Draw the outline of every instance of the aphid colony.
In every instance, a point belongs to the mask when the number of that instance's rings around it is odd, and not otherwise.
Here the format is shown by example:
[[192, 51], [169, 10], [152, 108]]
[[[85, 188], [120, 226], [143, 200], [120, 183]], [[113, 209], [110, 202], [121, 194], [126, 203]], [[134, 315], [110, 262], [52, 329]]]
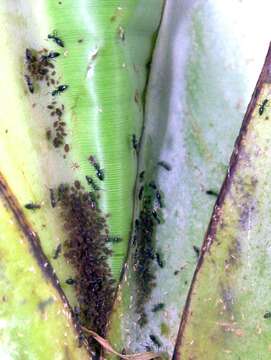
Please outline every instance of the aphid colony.
[[[59, 84], [59, 80], [57, 79], [54, 61], [62, 55], [56, 51], [49, 51], [46, 49], [38, 50], [31, 50], [27, 48], [25, 52], [26, 68], [26, 74], [24, 75], [28, 89], [31, 94], [35, 93], [40, 83], [45, 83], [49, 87], [54, 87], [50, 94], [53, 98], [51, 103], [47, 107], [48, 110], [53, 121], [53, 128], [47, 129], [46, 132], [46, 137], [48, 141], [52, 141], [53, 146], [57, 148], [63, 146], [65, 152], [69, 152], [69, 145], [65, 143], [65, 138], [67, 133], [65, 128], [66, 124], [62, 119], [64, 112], [64, 104], [58, 104], [55, 98], [68, 89], [68, 85], [64, 84]], [[54, 34], [49, 34], [47, 38], [54, 41], [59, 46], [64, 47], [64, 42]]]
[[[161, 208], [163, 207], [162, 196], [155, 183], [152, 181], [143, 185], [142, 185], [139, 191], [139, 199], [141, 202], [141, 208], [138, 219], [135, 222], [135, 233], [133, 243], [135, 245], [134, 258], [133, 260], [135, 273], [135, 279], [139, 290], [136, 296], [136, 311], [140, 317], [139, 322], [140, 326], [146, 325], [148, 318], [144, 308], [145, 304], [150, 298], [152, 290], [156, 284], [155, 281], [155, 266], [164, 267], [164, 262], [160, 253], [156, 248], [154, 239], [156, 226], [162, 223]], [[144, 177], [144, 172], [141, 172], [139, 176], [140, 181], [143, 181]], [[154, 309], [156, 311], [161, 310], [160, 306]]]
[[[75, 278], [70, 278], [66, 279], [66, 284], [75, 287], [80, 308], [77, 312], [77, 316], [81, 324], [104, 336], [107, 322], [112, 306], [114, 295], [114, 281], [112, 277], [110, 268], [107, 261], [112, 252], [107, 245], [109, 241], [112, 241], [106, 224], [106, 220], [102, 215], [97, 203], [93, 199], [92, 194], [86, 191], [82, 186], [79, 181], [75, 181], [72, 186], [62, 184], [54, 191], [54, 198], [57, 198], [57, 204], [60, 208], [64, 224], [64, 229], [67, 236], [62, 248], [63, 254], [74, 267], [76, 274]], [[60, 254], [61, 247], [56, 249], [55, 258]], [[87, 340], [93, 345], [98, 346], [91, 342], [91, 337]]]

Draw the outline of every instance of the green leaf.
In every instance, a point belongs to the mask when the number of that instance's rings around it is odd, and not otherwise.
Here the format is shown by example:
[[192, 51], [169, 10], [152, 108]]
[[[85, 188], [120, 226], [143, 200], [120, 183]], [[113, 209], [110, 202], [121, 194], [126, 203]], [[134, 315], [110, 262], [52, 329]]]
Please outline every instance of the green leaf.
[[190, 290], [182, 318], [174, 359], [249, 359], [270, 359], [270, 322], [269, 317], [270, 305], [270, 288], [268, 284], [270, 276], [270, 241], [269, 237], [270, 227], [270, 202], [267, 195], [270, 191], [270, 146], [271, 130], [269, 122], [271, 118], [270, 97], [270, 86], [271, 80], [269, 71], [271, 63], [271, 50], [269, 49], [265, 64], [250, 103], [238, 138], [232, 155], [228, 172], [213, 213], [211, 222], [204, 241], [201, 254]]

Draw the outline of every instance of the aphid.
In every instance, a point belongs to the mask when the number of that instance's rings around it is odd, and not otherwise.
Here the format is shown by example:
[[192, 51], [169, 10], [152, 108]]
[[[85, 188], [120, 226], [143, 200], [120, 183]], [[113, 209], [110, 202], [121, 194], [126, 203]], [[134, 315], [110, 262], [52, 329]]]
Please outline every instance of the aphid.
[[179, 270], [175, 270], [174, 273], [175, 276], [179, 274], [180, 271]]
[[64, 47], [64, 42], [58, 37], [57, 37], [55, 33], [51, 34], [48, 34], [48, 39], [52, 39], [58, 46], [63, 47]]
[[266, 319], [267, 319], [271, 318], [271, 312], [269, 311], [270, 312], [266, 312], [263, 317]]
[[152, 181], [149, 183], [149, 187], [150, 187], [155, 190], [157, 189], [157, 187], [154, 181]]
[[52, 132], [49, 128], [46, 132], [46, 139], [49, 141], [51, 139], [52, 135]]
[[157, 264], [158, 264], [160, 268], [164, 268], [164, 263], [159, 252], [156, 252], [156, 258]]
[[50, 193], [50, 200], [52, 208], [56, 208], [55, 207], [57, 203], [57, 198], [54, 190], [53, 189], [49, 189]]
[[149, 334], [149, 336], [151, 340], [157, 347], [161, 347], [162, 345], [161, 341], [160, 341], [156, 335], [151, 334], [150, 336]]
[[58, 107], [56, 110], [56, 114], [60, 117], [61, 117], [63, 113], [62, 112]]
[[83, 333], [80, 333], [78, 337], [78, 346], [80, 349], [83, 345], [85, 340], [85, 337]]
[[259, 108], [259, 115], [261, 116], [263, 113], [265, 109], [266, 104], [267, 106], [268, 100], [269, 99], [265, 99], [262, 103]]
[[163, 161], [159, 161], [157, 164], [165, 169], [165, 170], [170, 171], [172, 170], [172, 168], [167, 162]]
[[197, 257], [201, 256], [200, 255], [200, 251], [199, 247], [198, 247], [194, 245], [193, 244], [193, 249]]
[[70, 148], [68, 144], [65, 144], [64, 146], [64, 150], [66, 153], [69, 152]]
[[135, 220], [135, 226], [137, 230], [140, 226], [140, 220], [138, 219]]
[[34, 92], [34, 88], [31, 78], [27, 75], [25, 75], [26, 82], [28, 87], [29, 92], [33, 94]]
[[100, 169], [97, 169], [96, 175], [99, 179], [99, 180], [103, 181], [104, 179], [104, 171], [103, 170], [99, 168]]
[[141, 171], [139, 175], [139, 178], [141, 182], [144, 180], [145, 171]]
[[144, 187], [142, 185], [141, 188], [140, 188], [138, 196], [138, 197], [140, 201], [142, 199]]
[[152, 215], [159, 225], [160, 223], [161, 225], [161, 219], [159, 217], [158, 212], [157, 214], [156, 210], [152, 210]]
[[29, 210], [33, 210], [40, 209], [41, 207], [39, 204], [29, 203], [23, 206], [25, 207], [25, 208]]
[[34, 56], [33, 55], [30, 49], [26, 48], [25, 55], [26, 61], [29, 62], [34, 62], [36, 61], [36, 57]]
[[71, 278], [68, 278], [65, 282], [67, 283], [65, 284], [72, 285], [76, 284], [76, 280]]
[[213, 196], [218, 197], [219, 194], [215, 191], [213, 190], [208, 190], [207, 189], [206, 194], [209, 195]]
[[65, 91], [66, 89], [67, 91], [68, 85], [60, 85], [59, 87], [52, 92], [52, 96], [55, 96]]
[[53, 59], [54, 59], [59, 56], [60, 56], [60, 53], [51, 51], [48, 55], [42, 55], [41, 57], [41, 61], [47, 61]]
[[100, 166], [96, 161], [92, 155], [88, 157], [88, 159], [95, 169], [96, 171], [96, 175], [102, 182], [104, 179], [104, 172], [100, 167]]
[[160, 208], [163, 208], [163, 205], [161, 193], [157, 190], [156, 193], [156, 198]]
[[55, 250], [53, 257], [54, 260], [56, 260], [59, 256], [61, 252], [62, 246], [60, 243]]
[[159, 303], [155, 305], [154, 305], [152, 309], [152, 312], [157, 312], [163, 310], [165, 308], [165, 304], [163, 303]]
[[87, 183], [92, 186], [93, 190], [95, 191], [99, 191], [100, 189], [93, 179], [91, 178], [93, 177], [87, 176], [86, 177]]
[[133, 134], [132, 137], [132, 144], [135, 151], [139, 150], [138, 149], [138, 145], [139, 145], [135, 134]]
[[117, 236], [111, 236], [109, 237], [108, 238], [108, 242], [117, 243], [121, 242], [122, 240], [123, 239]]

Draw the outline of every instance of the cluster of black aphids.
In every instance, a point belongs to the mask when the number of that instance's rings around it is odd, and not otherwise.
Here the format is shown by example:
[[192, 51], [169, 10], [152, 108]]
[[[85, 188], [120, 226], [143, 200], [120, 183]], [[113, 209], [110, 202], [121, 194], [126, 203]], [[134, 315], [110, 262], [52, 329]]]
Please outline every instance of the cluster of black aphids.
[[67, 238], [64, 244], [63, 251], [64, 255], [73, 266], [76, 274], [74, 278], [67, 279], [67, 284], [74, 286], [77, 294], [80, 311], [80, 320], [81, 324], [104, 336], [108, 317], [111, 311], [115, 288], [110, 268], [107, 261], [112, 252], [107, 245], [109, 241], [109, 232], [106, 224], [106, 220], [88, 192], [85, 191], [79, 181], [75, 181], [72, 186], [61, 184], [56, 191], [58, 204], [61, 209], [61, 213]]
[[[136, 307], [137, 311], [140, 316], [139, 324], [142, 326], [146, 325], [147, 321], [147, 315], [144, 309], [145, 303], [149, 300], [152, 290], [156, 286], [155, 278], [155, 263], [157, 263], [159, 267], [164, 268], [164, 263], [161, 254], [156, 249], [154, 238], [156, 226], [162, 223], [161, 209], [164, 205], [162, 199], [162, 195], [153, 181], [152, 181], [142, 186], [139, 191], [139, 198], [141, 201], [141, 208], [138, 219], [135, 222], [135, 233], [133, 242], [136, 246], [134, 256], [135, 277], [139, 290], [136, 297]], [[140, 181], [143, 181], [144, 175], [144, 171], [140, 175]]]

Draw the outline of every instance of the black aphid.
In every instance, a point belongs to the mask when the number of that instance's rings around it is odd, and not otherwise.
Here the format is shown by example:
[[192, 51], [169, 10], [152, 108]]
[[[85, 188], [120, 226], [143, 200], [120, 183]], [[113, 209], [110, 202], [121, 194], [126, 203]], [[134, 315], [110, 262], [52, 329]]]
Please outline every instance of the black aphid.
[[88, 159], [95, 169], [96, 171], [96, 175], [99, 179], [99, 180], [103, 181], [105, 177], [104, 172], [104, 171], [100, 166], [93, 156], [91, 154]]
[[143, 195], [144, 187], [145, 186], [141, 186], [141, 188], [140, 188], [138, 196], [139, 200], [141, 200]]
[[139, 175], [139, 179], [141, 183], [144, 179], [145, 171], [141, 171]]
[[100, 189], [99, 187], [92, 178], [93, 177], [87, 176], [86, 177], [87, 183], [92, 187], [94, 191], [99, 191]]
[[165, 308], [165, 304], [163, 303], [159, 303], [155, 305], [154, 305], [152, 309], [152, 312], [157, 312], [163, 310]]
[[135, 134], [133, 134], [132, 137], [132, 145], [135, 151], [138, 151], [138, 145], [139, 145]]
[[48, 39], [52, 39], [58, 46], [63, 47], [64, 47], [64, 42], [58, 37], [54, 34], [48, 34]]
[[53, 92], [52, 90], [52, 96], [55, 96], [62, 93], [67, 90], [68, 86], [69, 85], [62, 85], [58, 86]]
[[25, 208], [29, 210], [33, 210], [40, 209], [41, 207], [39, 204], [29, 203], [23, 206], [25, 207]]
[[160, 191], [157, 190], [156, 193], [156, 198], [160, 208], [164, 208], [163, 207], [162, 197]]
[[118, 243], [122, 241], [122, 238], [117, 236], [109, 236], [108, 238], [108, 242], [114, 243]]
[[172, 168], [167, 162], [163, 161], [159, 161], [157, 164], [165, 169], [165, 170], [170, 171], [172, 170]]
[[161, 225], [161, 220], [156, 210], [153, 210], [152, 213], [152, 215], [159, 225], [160, 223]]
[[25, 52], [25, 55], [26, 61], [31, 63], [36, 61], [36, 57], [34, 56], [33, 55], [30, 49], [27, 48]]
[[56, 193], [54, 189], [49, 189], [50, 193], [50, 200], [52, 208], [54, 208], [57, 204], [57, 198]]
[[265, 99], [262, 103], [259, 108], [259, 113], [260, 117], [264, 112], [266, 104], [267, 106], [268, 100], [269, 99]]
[[149, 334], [149, 336], [151, 340], [157, 347], [161, 347], [162, 345], [161, 341], [159, 339], [156, 335], [151, 334], [150, 336]]
[[60, 244], [56, 247], [53, 257], [54, 260], [58, 259], [58, 258], [60, 254], [62, 249], [62, 245]]
[[159, 252], [156, 253], [156, 258], [157, 264], [158, 264], [160, 268], [164, 268], [164, 262]]
[[29, 75], [25, 75], [25, 79], [28, 87], [29, 92], [33, 94], [34, 92], [34, 88], [33, 83]]
[[52, 60], [56, 58], [61, 55], [60, 53], [51, 51], [48, 55], [42, 55], [41, 57], [41, 61], [45, 61]]
[[219, 194], [215, 191], [213, 190], [208, 190], [207, 189], [206, 194], [209, 195], [213, 196], [218, 197]]
[[67, 283], [65, 284], [71, 285], [75, 285], [76, 284], [76, 280], [71, 278], [68, 278], [65, 282]]
[[197, 257], [201, 256], [200, 255], [200, 248], [194, 245], [193, 244], [193, 249]]
[[155, 190], [156, 188], [157, 190], [157, 187], [154, 181], [152, 181], [149, 183], [149, 187], [150, 187]]
[[95, 170], [97, 170], [96, 175], [97, 176], [99, 180], [103, 181], [104, 179], [105, 178], [103, 169], [99, 169], [101, 168], [97, 169]]
[[271, 312], [269, 311], [270, 312], [266, 312], [263, 317], [266, 319], [267, 319], [271, 318]]

